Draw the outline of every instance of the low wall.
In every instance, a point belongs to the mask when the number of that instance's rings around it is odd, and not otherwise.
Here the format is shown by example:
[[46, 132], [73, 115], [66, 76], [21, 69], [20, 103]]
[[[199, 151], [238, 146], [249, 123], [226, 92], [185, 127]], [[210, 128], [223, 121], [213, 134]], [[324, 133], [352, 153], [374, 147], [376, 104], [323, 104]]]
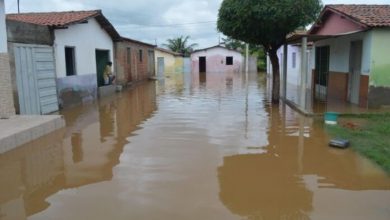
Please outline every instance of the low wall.
[[57, 89], [58, 93], [59, 105], [62, 108], [93, 101], [97, 98], [97, 79], [96, 74], [90, 74], [86, 75], [69, 76], [57, 79]]

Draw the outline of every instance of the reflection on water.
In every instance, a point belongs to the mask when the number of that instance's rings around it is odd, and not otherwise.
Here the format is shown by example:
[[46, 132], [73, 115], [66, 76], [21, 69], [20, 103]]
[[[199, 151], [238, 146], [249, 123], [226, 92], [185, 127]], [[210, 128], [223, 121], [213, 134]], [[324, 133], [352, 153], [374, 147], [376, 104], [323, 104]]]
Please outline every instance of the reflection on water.
[[270, 103], [270, 87], [266, 77], [257, 74], [217, 73], [173, 74], [160, 81], [146, 83], [135, 88], [102, 100], [97, 103], [73, 108], [63, 111], [67, 125], [65, 129], [28, 144], [14, 151], [0, 155], [0, 219], [198, 219], [390, 219], [390, 178], [374, 164], [349, 150], [338, 150], [327, 147], [328, 137], [324, 131], [322, 122], [300, 116], [286, 106], [275, 106]]

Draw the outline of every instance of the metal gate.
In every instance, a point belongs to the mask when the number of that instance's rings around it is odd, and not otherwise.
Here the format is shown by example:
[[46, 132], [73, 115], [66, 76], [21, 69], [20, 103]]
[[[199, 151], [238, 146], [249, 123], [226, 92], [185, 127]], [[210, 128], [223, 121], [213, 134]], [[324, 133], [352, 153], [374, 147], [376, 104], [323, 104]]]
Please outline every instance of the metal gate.
[[14, 44], [15, 65], [16, 77], [18, 90], [20, 114], [47, 114], [53, 112], [58, 111], [58, 104], [54, 58], [53, 47], [36, 45]]

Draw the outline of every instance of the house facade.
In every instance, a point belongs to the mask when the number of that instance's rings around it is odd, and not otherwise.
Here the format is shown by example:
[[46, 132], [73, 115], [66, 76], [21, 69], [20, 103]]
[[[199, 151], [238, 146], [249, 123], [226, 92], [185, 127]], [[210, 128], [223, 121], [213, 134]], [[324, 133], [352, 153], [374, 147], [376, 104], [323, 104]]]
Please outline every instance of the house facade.
[[15, 114], [14, 104], [13, 103], [12, 90], [12, 86], [10, 73], [9, 58], [7, 46], [6, 25], [5, 19], [4, 0], [0, 0], [0, 118], [7, 118]]
[[156, 75], [158, 78], [162, 78], [166, 75], [168, 75], [178, 73], [183, 73], [185, 68], [184, 65], [185, 59], [182, 54], [178, 53], [162, 48], [156, 47], [155, 50], [155, 61]]
[[321, 13], [317, 21], [308, 32], [309, 39], [312, 35], [318, 39], [314, 42], [314, 51], [312, 54], [312, 58], [315, 62], [312, 72], [312, 82], [314, 97], [318, 96], [321, 88], [325, 88], [326, 96], [326, 100], [337, 100], [358, 105], [361, 107], [378, 107], [390, 105], [390, 61], [387, 54], [390, 49], [390, 5], [327, 5]]
[[195, 72], [232, 72], [239, 73], [244, 69], [243, 65], [244, 61], [244, 57], [239, 51], [231, 50], [219, 45], [211, 47], [194, 51], [191, 55], [192, 71]]
[[47, 13], [33, 13], [11, 14], [7, 15], [7, 20], [46, 26], [48, 27], [54, 39], [53, 46], [55, 61], [55, 70], [59, 105], [63, 107], [86, 102], [96, 99], [98, 88], [104, 85], [103, 74], [104, 69], [108, 61], [113, 61], [114, 55], [114, 42], [120, 38], [118, 33], [108, 20], [105, 18], [100, 10], [92, 11], [51, 12]]
[[120, 40], [115, 42], [115, 57], [117, 84], [124, 85], [135, 83], [141, 81], [146, 80], [150, 77], [155, 76], [155, 54], [154, 50], [155, 46], [142, 42], [127, 38], [122, 37]]

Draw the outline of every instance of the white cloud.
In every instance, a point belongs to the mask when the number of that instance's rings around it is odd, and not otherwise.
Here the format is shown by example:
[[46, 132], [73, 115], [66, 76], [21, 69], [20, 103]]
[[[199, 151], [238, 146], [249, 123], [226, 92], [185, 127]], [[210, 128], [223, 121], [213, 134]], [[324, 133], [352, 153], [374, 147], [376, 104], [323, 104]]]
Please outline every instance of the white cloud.
[[[217, 44], [219, 35], [216, 29], [216, 23], [211, 22], [207, 23], [198, 23], [201, 22], [216, 21], [219, 8], [222, 0], [118, 0], [112, 1], [90, 0], [20, 0], [20, 7], [22, 12], [62, 11], [75, 10], [87, 10], [102, 9], [103, 13], [123, 36], [132, 38], [154, 44], [156, 40], [158, 44], [164, 43], [168, 38], [191, 35], [191, 43], [198, 43], [200, 47], [207, 47]], [[390, 0], [323, 0], [323, 4], [390, 4]], [[17, 12], [17, 0], [5, 0], [6, 12], [11, 13]], [[173, 25], [175, 24], [187, 24], [185, 25]]]

